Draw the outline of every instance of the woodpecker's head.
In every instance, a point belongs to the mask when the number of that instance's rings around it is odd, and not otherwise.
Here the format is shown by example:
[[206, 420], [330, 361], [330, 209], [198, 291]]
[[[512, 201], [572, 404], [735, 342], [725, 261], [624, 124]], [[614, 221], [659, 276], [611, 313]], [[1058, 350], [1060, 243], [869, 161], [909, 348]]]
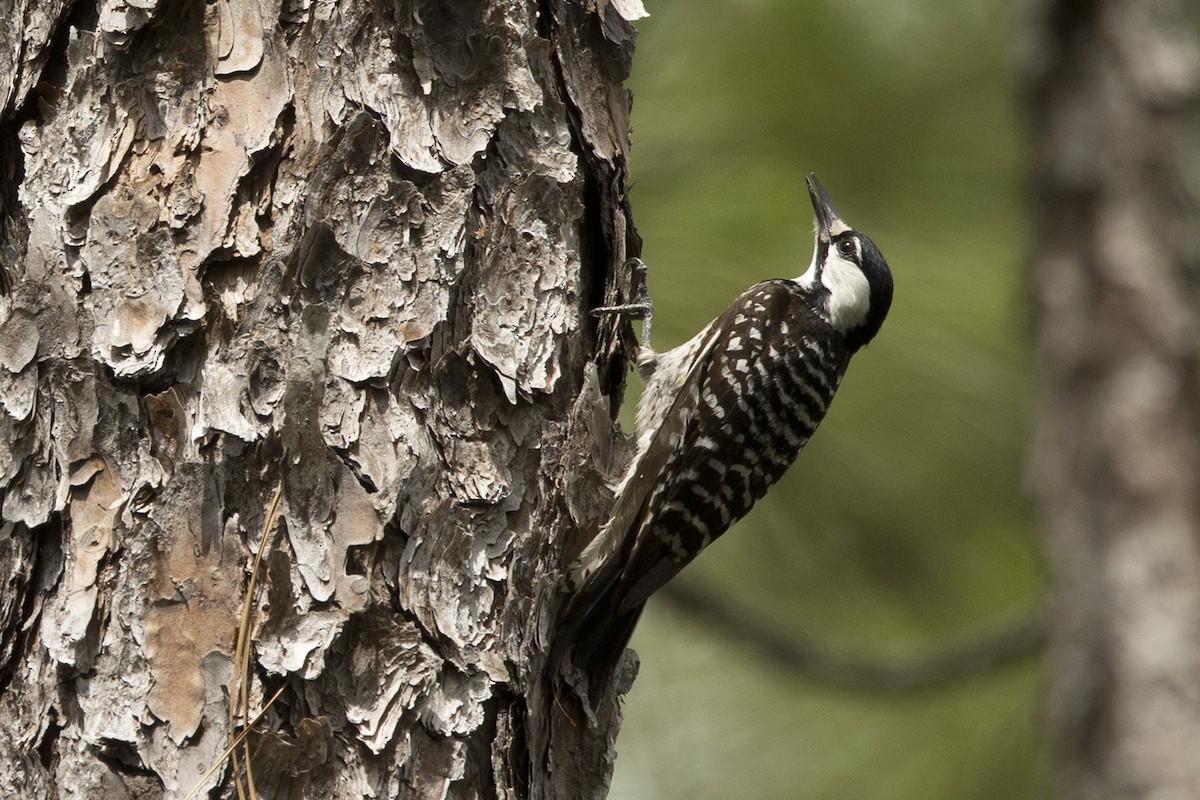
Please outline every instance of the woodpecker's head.
[[816, 240], [813, 259], [808, 271], [796, 280], [812, 290], [816, 310], [845, 337], [852, 353], [871, 340], [881, 327], [891, 304], [893, 289], [891, 273], [881, 252], [867, 236], [851, 228], [840, 218], [824, 188], [815, 175], [810, 173], [806, 180], [815, 215]]

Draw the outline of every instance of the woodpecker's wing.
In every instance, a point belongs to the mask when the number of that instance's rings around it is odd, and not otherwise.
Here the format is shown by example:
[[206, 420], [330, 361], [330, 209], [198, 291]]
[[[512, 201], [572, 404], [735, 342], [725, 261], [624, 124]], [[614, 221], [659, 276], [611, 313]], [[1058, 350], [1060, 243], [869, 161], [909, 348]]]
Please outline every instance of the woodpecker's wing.
[[619, 613], [639, 606], [754, 505], [790, 466], [823, 417], [850, 356], [827, 322], [813, 311], [804, 289], [792, 281], [769, 281], [750, 288], [714, 322], [705, 347], [694, 362], [678, 392], [676, 407], [687, 412], [669, 417], [640, 461], [648, 467], [630, 480], [618, 503], [636, 504], [636, 511], [621, 509], [631, 520], [625, 540], [625, 566], [614, 589]]
[[639, 417], [644, 415], [657, 423], [640, 433], [635, 459], [616, 489], [614, 503], [607, 520], [593, 541], [586, 547], [577, 560], [576, 579], [577, 585], [610, 560], [622, 544], [631, 544], [629, 533], [637, 529], [637, 519], [644, 511], [649, 493], [654, 489], [671, 454], [682, 440], [695, 413], [699, 395], [696, 373], [701, 369], [718, 338], [718, 318], [685, 344], [657, 357], [656, 372], [647, 384], [639, 409]]
[[639, 406], [639, 452], [617, 491], [613, 510], [597, 538], [585, 550], [573, 572], [574, 591], [561, 615], [548, 659], [556, 672], [570, 651], [575, 665], [589, 674], [589, 686], [600, 686], [617, 663], [647, 599], [750, 508], [788, 467], [822, 417], [851, 355], [843, 340], [815, 310], [810, 290], [794, 281], [779, 280], [756, 285], [738, 297], [722, 315], [690, 342], [662, 355]]
[[[648, 507], [649, 498], [675, 450], [680, 447], [695, 414], [699, 395], [696, 373], [701, 370], [718, 337], [719, 318], [686, 343], [660, 356], [639, 406], [639, 418], [646, 403], [648, 418], [659, 422], [641, 429], [635, 458], [617, 488], [612, 511], [598, 534], [580, 555], [570, 571], [574, 590], [559, 622], [548, 660], [556, 671], [567, 651], [577, 646], [576, 663], [598, 673], [609, 673], [622, 653], [640, 614], [640, 606], [618, 612], [615, 605], [621, 601], [613, 589], [621, 580], [632, 553]], [[602, 685], [594, 677], [592, 686]]]

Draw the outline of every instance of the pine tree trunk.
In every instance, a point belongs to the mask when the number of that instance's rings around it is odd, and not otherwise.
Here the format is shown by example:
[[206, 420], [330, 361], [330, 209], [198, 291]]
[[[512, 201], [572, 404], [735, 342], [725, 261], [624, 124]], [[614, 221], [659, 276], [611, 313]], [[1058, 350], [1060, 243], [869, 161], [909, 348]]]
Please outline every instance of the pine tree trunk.
[[605, 505], [625, 451], [610, 422], [623, 387], [627, 341], [588, 313], [623, 292], [622, 262], [638, 253], [625, 194], [630, 100], [622, 86], [630, 65], [639, 0], [462, 0], [318, 2], [307, 0], [101, 0], [100, 4], [19, 0], [6, 4], [0, 47], [0, 602], [0, 795], [23, 797], [234, 797], [255, 788], [260, 797], [570, 798], [604, 796], [620, 719], [615, 686], [592, 715], [552, 696], [543, 655], [560, 600], [553, 579]]
[[1033, 279], [1040, 392], [1033, 472], [1047, 527], [1055, 597], [1051, 636], [1050, 720], [1055, 739], [1060, 797], [1066, 800], [1179, 800], [1200, 797], [1200, 334], [1197, 327], [1200, 214], [1197, 207], [1197, 100], [1200, 95], [1200, 53], [1194, 15], [1183, 0], [1042, 1], [1027, 53], [1035, 136], [1036, 254]]

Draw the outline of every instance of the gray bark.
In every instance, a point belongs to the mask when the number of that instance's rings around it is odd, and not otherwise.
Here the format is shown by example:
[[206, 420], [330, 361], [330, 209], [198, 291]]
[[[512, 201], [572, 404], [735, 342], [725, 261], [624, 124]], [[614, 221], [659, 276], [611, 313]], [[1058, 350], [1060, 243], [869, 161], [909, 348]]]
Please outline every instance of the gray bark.
[[[0, 2], [0, 142], [0, 776], [0, 795], [78, 797], [235, 796], [253, 784], [263, 797], [602, 797], [620, 717], [614, 686], [593, 716], [551, 695], [542, 655], [559, 601], [552, 580], [587, 526], [602, 512], [623, 451], [610, 420], [623, 386], [627, 340], [592, 321], [588, 309], [621, 295], [621, 264], [638, 251], [625, 196], [629, 100], [622, 84], [630, 65], [639, 0], [428, 0], [421, 2], [270, 0], [43, 2]], [[249, 630], [248, 659], [238, 659], [239, 626]], [[252, 730], [234, 756], [225, 751], [245, 727]]]
[[1200, 55], [1194, 10], [1181, 0], [1050, 0], [1040, 3], [1026, 54], [1035, 140], [1036, 254], [1033, 273], [1039, 390], [1033, 470], [1048, 536], [1055, 600], [1051, 626], [1050, 721], [1055, 739], [1059, 797], [1093, 800], [1140, 798], [1171, 800], [1200, 797], [1200, 404], [1197, 275], [1200, 268], [1200, 150], [1197, 146]]

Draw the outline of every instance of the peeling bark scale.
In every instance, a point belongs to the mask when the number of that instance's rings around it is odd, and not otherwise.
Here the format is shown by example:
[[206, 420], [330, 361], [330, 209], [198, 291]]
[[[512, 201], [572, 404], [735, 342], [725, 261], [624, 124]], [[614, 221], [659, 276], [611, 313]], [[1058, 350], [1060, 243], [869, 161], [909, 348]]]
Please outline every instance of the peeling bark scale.
[[[626, 449], [610, 418], [622, 391], [628, 341], [587, 312], [624, 291], [620, 265], [639, 248], [625, 195], [629, 125], [628, 73], [640, 0], [188, 0], [13, 0], [0, 36], [0, 686], [0, 797], [235, 797], [251, 776], [226, 751], [246, 718], [264, 712], [246, 739], [254, 786], [264, 797], [595, 798], [605, 794], [620, 717], [615, 688], [595, 712], [556, 704], [545, 681], [542, 648], [558, 602], [551, 583], [583, 530], [602, 513]], [[252, 643], [248, 705], [233, 722], [240, 624]], [[278, 485], [282, 500], [273, 526], [266, 511]]]

